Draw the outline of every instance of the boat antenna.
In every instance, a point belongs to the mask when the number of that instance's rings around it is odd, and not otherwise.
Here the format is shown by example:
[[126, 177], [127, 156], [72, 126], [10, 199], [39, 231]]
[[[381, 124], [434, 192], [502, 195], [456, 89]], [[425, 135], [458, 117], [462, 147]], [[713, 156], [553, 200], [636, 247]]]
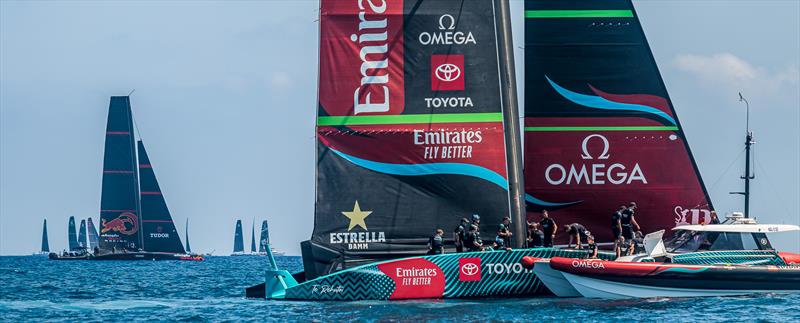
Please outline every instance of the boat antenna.
[[131, 96], [135, 91], [135, 88], [131, 90], [127, 96]]
[[745, 161], [745, 175], [740, 177], [745, 183], [745, 188], [744, 192], [731, 192], [731, 194], [738, 194], [744, 196], [744, 217], [749, 219], [750, 193], [750, 180], [755, 178], [755, 176], [751, 174], [750, 168], [751, 156], [751, 146], [756, 143], [753, 140], [753, 133], [749, 129], [749, 103], [745, 97], [739, 91], [739, 102], [744, 102], [746, 106], [746, 130], [745, 153], [746, 154]]

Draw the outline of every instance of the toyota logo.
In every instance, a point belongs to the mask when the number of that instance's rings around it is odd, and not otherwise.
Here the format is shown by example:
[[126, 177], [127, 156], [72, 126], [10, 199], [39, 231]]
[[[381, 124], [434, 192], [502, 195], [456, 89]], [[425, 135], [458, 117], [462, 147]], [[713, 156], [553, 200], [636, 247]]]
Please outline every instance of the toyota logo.
[[473, 263], [466, 263], [460, 268], [461, 273], [468, 276], [472, 276], [478, 273], [479, 272], [479, 268], [477, 264]]
[[461, 76], [461, 71], [459, 67], [453, 64], [445, 63], [438, 66], [435, 71], [435, 75], [438, 79], [442, 81], [449, 82], [456, 80]]

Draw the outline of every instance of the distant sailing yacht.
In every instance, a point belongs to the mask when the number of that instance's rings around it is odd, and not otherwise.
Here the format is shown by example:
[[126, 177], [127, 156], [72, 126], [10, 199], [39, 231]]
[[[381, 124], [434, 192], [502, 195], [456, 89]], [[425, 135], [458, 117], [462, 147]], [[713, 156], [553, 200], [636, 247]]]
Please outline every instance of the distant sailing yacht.
[[241, 220], [237, 220], [236, 224], [234, 240], [234, 245], [233, 252], [230, 256], [242, 256], [247, 255], [244, 251], [244, 242], [243, 236], [242, 225]]
[[[100, 217], [100, 228], [98, 245], [93, 248], [94, 253], [88, 258], [95, 260], [203, 260], [202, 256], [187, 254], [179, 237], [142, 141], [136, 142], [129, 96], [113, 96], [110, 101], [106, 133]], [[71, 229], [75, 221], [71, 219]], [[72, 228], [69, 235], [74, 236]]]
[[45, 219], [43, 220], [42, 237], [41, 246], [40, 251], [33, 254], [34, 255], [47, 255], [50, 253], [48, 236], [47, 231], [47, 220]]
[[269, 248], [273, 255], [274, 256], [285, 256], [285, 253], [274, 248], [270, 246], [268, 226], [268, 220], [263, 220], [261, 228], [261, 232], [259, 245], [258, 256], [268, 256], [267, 249]]
[[[86, 248], [81, 245], [75, 227], [75, 217], [70, 215], [68, 223], [68, 245], [69, 249], [64, 251], [60, 254], [54, 253], [48, 253], [48, 258], [55, 260], [84, 260], [90, 258]], [[83, 231], [85, 232], [85, 222], [82, 222]], [[81, 236], [85, 239], [85, 233]]]

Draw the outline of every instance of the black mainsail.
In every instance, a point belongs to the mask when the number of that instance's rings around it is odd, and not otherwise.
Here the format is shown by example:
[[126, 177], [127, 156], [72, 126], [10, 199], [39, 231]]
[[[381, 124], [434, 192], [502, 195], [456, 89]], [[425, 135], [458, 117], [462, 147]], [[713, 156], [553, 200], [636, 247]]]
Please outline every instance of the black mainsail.
[[255, 235], [255, 220], [253, 219], [251, 230], [251, 241], [250, 252], [252, 253], [256, 253], [257, 251]]
[[79, 248], [89, 248], [87, 236], [86, 231], [86, 223], [85, 219], [82, 219], [79, 226], [78, 237], [78, 244]]
[[187, 253], [191, 253], [188, 230], [188, 222], [189, 224], [188, 217], [185, 222], [185, 239], [186, 241], [185, 250]]
[[123, 250], [136, 251], [141, 248], [140, 212], [139, 197], [138, 172], [134, 140], [134, 130], [129, 96], [113, 96], [110, 101], [106, 132], [104, 155], [100, 220], [100, 237], [99, 248], [105, 250]]
[[88, 237], [89, 243], [88, 247], [92, 249], [98, 247], [98, 233], [96, 228], [91, 217], [87, 219], [87, 223]]
[[76, 251], [80, 249], [77, 236], [76, 233], [76, 229], [74, 216], [70, 216], [69, 218], [68, 227], [68, 242], [69, 250], [72, 251]]
[[50, 251], [49, 247], [49, 243], [47, 229], [47, 221], [45, 218], [43, 222], [42, 237], [41, 246], [40, 250], [43, 254]]
[[263, 220], [261, 227], [260, 239], [258, 252], [261, 253], [267, 253], [267, 249], [269, 244], [268, 220]]
[[235, 231], [234, 244], [233, 253], [236, 254], [240, 254], [244, 252], [244, 247], [243, 236], [242, 225], [241, 220], [237, 220], [236, 225]]
[[140, 195], [141, 215], [143, 235], [143, 250], [150, 252], [161, 252], [181, 254], [186, 253], [180, 239], [152, 167], [151, 163], [142, 141], [139, 139], [138, 143], [140, 182]]

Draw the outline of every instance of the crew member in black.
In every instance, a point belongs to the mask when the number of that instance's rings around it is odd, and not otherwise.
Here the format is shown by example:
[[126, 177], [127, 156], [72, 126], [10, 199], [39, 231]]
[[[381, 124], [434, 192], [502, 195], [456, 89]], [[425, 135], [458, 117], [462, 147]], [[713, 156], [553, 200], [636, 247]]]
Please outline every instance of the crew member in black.
[[612, 220], [611, 225], [612, 235], [615, 243], [617, 243], [621, 234], [622, 229], [620, 219], [621, 221], [622, 213], [626, 208], [624, 205], [621, 205], [617, 211], [612, 214]]
[[478, 226], [474, 225], [471, 225], [469, 230], [464, 241], [466, 246], [469, 251], [482, 251], [483, 247], [478, 230]]
[[571, 247], [573, 239], [574, 237], [576, 240], [576, 249], [582, 249], [582, 242], [587, 241], [587, 238], [590, 233], [584, 226], [578, 223], [574, 223], [572, 224], [568, 224], [563, 227], [564, 232], [569, 235], [569, 240], [568, 247]]
[[[635, 202], [631, 202], [628, 207], [622, 213], [620, 220], [622, 231], [622, 235], [625, 239], [629, 241], [633, 239], [635, 231], [640, 231], [641, 229], [639, 225], [636, 221], [634, 215], [637, 206]], [[635, 230], [633, 229], [635, 226]]]
[[721, 223], [717, 215], [716, 211], [711, 211], [710, 216], [711, 218], [709, 224], [719, 224]]
[[472, 218], [472, 223], [470, 224], [477, 226], [478, 228], [478, 232], [480, 232], [480, 216], [477, 214], [473, 214], [471, 218]]
[[511, 248], [511, 238], [513, 235], [510, 229], [511, 221], [509, 217], [504, 217], [501, 224], [499, 225], [497, 233], [497, 237], [502, 240], [502, 244], [503, 248]]
[[541, 247], [543, 243], [544, 237], [543, 233], [538, 227], [538, 223], [529, 223], [527, 233], [527, 247], [530, 248]]
[[466, 235], [469, 229], [470, 224], [468, 218], [462, 218], [460, 224], [456, 228], [453, 233], [453, 237], [456, 248], [456, 253], [460, 253], [464, 251], [464, 243]]
[[587, 259], [596, 259], [597, 257], [598, 252], [598, 248], [594, 238], [592, 235], [588, 235], [586, 241], [587, 239], [587, 247], [588, 251], [587, 255]]
[[539, 223], [539, 225], [544, 235], [543, 244], [544, 247], [553, 247], [553, 240], [556, 234], [557, 229], [556, 223], [549, 215], [547, 210], [542, 210], [542, 218]]
[[427, 254], [431, 255], [444, 254], [444, 244], [443, 237], [444, 231], [441, 229], [437, 229], [432, 237], [429, 238], [428, 247], [429, 250]]

